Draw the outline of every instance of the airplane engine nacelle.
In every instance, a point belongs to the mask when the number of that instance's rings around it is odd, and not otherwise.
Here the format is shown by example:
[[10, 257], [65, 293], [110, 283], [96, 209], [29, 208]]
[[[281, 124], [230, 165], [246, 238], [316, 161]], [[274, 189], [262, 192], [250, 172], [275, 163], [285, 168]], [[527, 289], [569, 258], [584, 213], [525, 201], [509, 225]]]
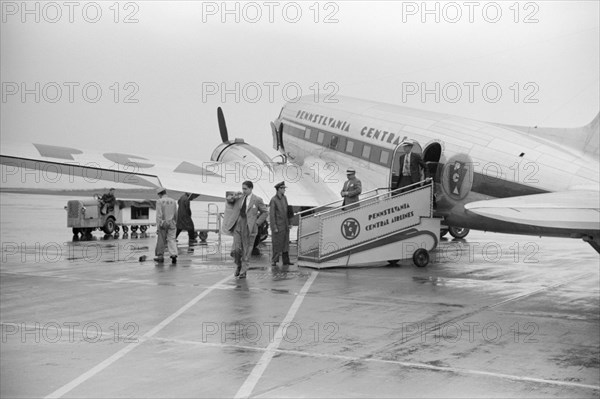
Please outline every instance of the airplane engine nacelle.
[[456, 206], [461, 209], [463, 204], [467, 201], [467, 197], [470, 196], [474, 177], [472, 159], [466, 154], [458, 154], [447, 160], [443, 159], [436, 167], [434, 179], [436, 183], [436, 191], [437, 209], [442, 212], [456, 210]]
[[254, 164], [260, 168], [266, 167], [271, 168], [272, 162], [270, 158], [260, 149], [244, 142], [244, 139], [236, 139], [233, 141], [229, 141], [219, 144], [213, 152], [211, 156], [211, 160], [217, 162], [223, 162], [227, 163], [234, 162], [238, 162], [245, 165]]

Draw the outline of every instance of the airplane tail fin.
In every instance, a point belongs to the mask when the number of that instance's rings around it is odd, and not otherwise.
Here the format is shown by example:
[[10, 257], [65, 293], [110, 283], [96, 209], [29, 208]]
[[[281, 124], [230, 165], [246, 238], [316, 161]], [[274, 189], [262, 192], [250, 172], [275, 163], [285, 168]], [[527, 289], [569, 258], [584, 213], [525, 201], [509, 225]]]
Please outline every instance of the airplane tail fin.
[[574, 128], [559, 128], [515, 126], [507, 125], [502, 125], [504, 126], [524, 132], [531, 135], [546, 139], [564, 146], [573, 148], [596, 157], [599, 157], [600, 137], [600, 128], [599, 123], [600, 113], [598, 113], [592, 121], [585, 126]]

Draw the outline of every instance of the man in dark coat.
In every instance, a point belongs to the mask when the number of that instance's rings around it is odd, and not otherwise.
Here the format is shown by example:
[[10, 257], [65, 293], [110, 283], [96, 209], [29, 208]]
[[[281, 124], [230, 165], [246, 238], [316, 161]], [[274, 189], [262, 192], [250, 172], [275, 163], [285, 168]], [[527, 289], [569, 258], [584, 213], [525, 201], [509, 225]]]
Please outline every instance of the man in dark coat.
[[[404, 154], [399, 159], [399, 180], [396, 188], [402, 188], [421, 181], [421, 170], [423, 170], [426, 179], [428, 176], [427, 166], [419, 154], [411, 152], [413, 147], [413, 143], [407, 142], [404, 146]], [[416, 186], [412, 187], [416, 189]]]
[[101, 214], [105, 215], [111, 211], [114, 210], [114, 207], [116, 203], [116, 198], [114, 194], [115, 190], [114, 188], [110, 188], [108, 193], [103, 194], [101, 198], [100, 197], [101, 205]]
[[178, 199], [178, 208], [176, 238], [180, 234], [182, 230], [186, 230], [188, 232], [189, 240], [193, 242], [196, 238], [194, 223], [191, 216], [192, 216], [190, 205], [190, 201], [191, 193], [185, 193]]
[[272, 234], [272, 254], [271, 265], [276, 268], [279, 261], [280, 254], [282, 254], [283, 266], [290, 266], [294, 264], [290, 262], [289, 255], [289, 230], [291, 226], [289, 207], [285, 193], [286, 187], [283, 181], [275, 185], [276, 195], [272, 197], [269, 207], [270, 225]]

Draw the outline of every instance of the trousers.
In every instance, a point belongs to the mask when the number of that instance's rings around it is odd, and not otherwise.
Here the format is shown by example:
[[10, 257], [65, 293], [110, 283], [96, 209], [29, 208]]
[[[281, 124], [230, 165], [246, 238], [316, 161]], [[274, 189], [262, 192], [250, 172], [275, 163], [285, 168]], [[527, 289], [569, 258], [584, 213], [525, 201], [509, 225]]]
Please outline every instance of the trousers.
[[171, 257], [172, 256], [177, 256], [176, 231], [176, 225], [174, 221], [170, 221], [166, 226], [157, 226], [157, 243], [155, 251], [155, 255], [161, 257], [163, 256], [165, 251], [166, 246]]
[[236, 265], [240, 268], [240, 274], [245, 274], [249, 267], [249, 261], [257, 233], [251, 234], [248, 228], [247, 221], [245, 217], [240, 216], [235, 224], [233, 232], [234, 238], [234, 243], [233, 241]]

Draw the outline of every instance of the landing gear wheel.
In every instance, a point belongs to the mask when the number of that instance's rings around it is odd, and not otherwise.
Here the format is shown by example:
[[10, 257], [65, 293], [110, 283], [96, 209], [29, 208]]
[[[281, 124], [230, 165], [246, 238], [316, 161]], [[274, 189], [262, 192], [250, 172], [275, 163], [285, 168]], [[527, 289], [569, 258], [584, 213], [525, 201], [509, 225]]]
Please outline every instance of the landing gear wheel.
[[199, 238], [201, 242], [206, 242], [208, 236], [208, 232], [202, 231], [200, 232], [198, 232], [198, 238]]
[[103, 225], [103, 230], [105, 234], [109, 235], [115, 232], [116, 226], [115, 220], [112, 218], [108, 218], [110, 219], [107, 219], [104, 226]]
[[126, 234], [127, 234], [129, 230], [128, 226], [122, 226], [123, 233]]
[[131, 228], [132, 233], [136, 233], [138, 229], [138, 226], [137, 225], [133, 225]]
[[142, 225], [141, 227], [140, 225], [140, 231], [141, 233], [145, 233], [146, 232], [148, 227], [146, 225]]
[[423, 248], [419, 248], [414, 252], [413, 256], [413, 260], [414, 264], [418, 267], [426, 267], [429, 262], [429, 256], [428, 251]]
[[461, 239], [465, 237], [469, 234], [470, 230], [471, 229], [466, 228], [456, 227], [449, 227], [449, 232], [452, 237], [456, 238]]

